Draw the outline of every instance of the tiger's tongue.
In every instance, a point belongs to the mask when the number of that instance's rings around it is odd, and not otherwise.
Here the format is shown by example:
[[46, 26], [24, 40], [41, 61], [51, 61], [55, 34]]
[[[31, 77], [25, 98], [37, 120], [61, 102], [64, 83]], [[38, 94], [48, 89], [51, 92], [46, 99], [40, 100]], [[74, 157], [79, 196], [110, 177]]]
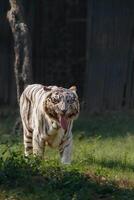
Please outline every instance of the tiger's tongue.
[[65, 130], [67, 130], [68, 126], [68, 121], [64, 116], [60, 116], [60, 121], [61, 127]]

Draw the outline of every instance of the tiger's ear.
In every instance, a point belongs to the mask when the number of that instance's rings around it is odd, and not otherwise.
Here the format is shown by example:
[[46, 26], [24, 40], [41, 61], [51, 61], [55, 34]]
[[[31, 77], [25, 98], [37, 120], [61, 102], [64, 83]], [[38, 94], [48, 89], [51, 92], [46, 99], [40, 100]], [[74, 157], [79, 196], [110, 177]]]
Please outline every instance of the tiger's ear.
[[51, 91], [51, 87], [49, 86], [44, 86], [44, 90], [47, 92]]
[[70, 86], [72, 87], [68, 88], [74, 92], [78, 91], [77, 90], [76, 86]]

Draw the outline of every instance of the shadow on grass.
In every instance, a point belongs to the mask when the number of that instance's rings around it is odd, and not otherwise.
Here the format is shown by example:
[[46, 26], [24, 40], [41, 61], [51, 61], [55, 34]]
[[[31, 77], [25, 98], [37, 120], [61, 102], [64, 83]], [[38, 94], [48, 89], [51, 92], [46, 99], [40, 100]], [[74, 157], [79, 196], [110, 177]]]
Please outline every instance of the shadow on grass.
[[102, 160], [100, 161], [95, 161], [97, 165], [98, 164], [102, 166], [103, 167], [112, 168], [116, 169], [114, 168], [118, 168], [124, 170], [130, 171], [130, 170], [134, 172], [134, 165], [132, 164], [130, 164], [124, 161], [125, 162], [122, 162], [118, 160], [114, 161], [116, 160]]
[[107, 113], [109, 114], [92, 115], [94, 116], [84, 117], [80, 117], [74, 124], [74, 132], [80, 134], [85, 137], [96, 136], [101, 136], [105, 138], [107, 137], [111, 137], [126, 136], [127, 134], [134, 135], [134, 113], [112, 113], [114, 114]]
[[124, 189], [118, 188], [117, 184], [101, 179], [96, 179], [96, 177], [78, 172], [77, 169], [69, 167], [64, 167], [54, 163], [43, 162], [39, 160], [35, 159], [28, 159], [14, 155], [9, 158], [5, 160], [6, 161], [1, 160], [0, 171], [0, 189], [6, 191], [7, 195], [13, 193], [16, 199], [24, 200], [28, 200], [32, 199], [37, 200], [45, 200], [43, 199], [52, 200], [59, 199], [64, 200], [68, 200], [72, 199], [73, 200], [78, 199], [83, 200], [101, 200], [99, 199], [111, 200], [115, 199], [122, 200], [130, 199], [130, 200], [134, 199], [134, 189]]
[[108, 159], [110, 160], [106, 159], [108, 160], [102, 159], [103, 160], [98, 160], [93, 156], [95, 155], [90, 155], [83, 161], [83, 165], [84, 163], [89, 165], [93, 164], [97, 164], [99, 166], [108, 168], [113, 169], [118, 169], [123, 170], [130, 171], [134, 172], [134, 165], [129, 163], [125, 160], [112, 160]]
[[[1, 157], [0, 164], [0, 189], [5, 190], [7, 195], [13, 194], [17, 199], [22, 200], [45, 200], [43, 199], [52, 200], [70, 200], [70, 199], [74, 200], [78, 199], [83, 200], [102, 200], [123, 200], [134, 199], [134, 189], [122, 189], [118, 187], [118, 183], [109, 182], [98, 177], [93, 176], [90, 174], [83, 174], [77, 171], [77, 169], [66, 167], [66, 168], [58, 165], [54, 163], [46, 163], [48, 162], [41, 163], [41, 161], [32, 159], [27, 160], [20, 156], [16, 155], [13, 155], [4, 160]], [[75, 124], [74, 131], [83, 137], [89, 137], [95, 135], [95, 136], [110, 137], [124, 136], [129, 133], [134, 135], [134, 115], [126, 115], [124, 114], [118, 115], [114, 115], [102, 116], [94, 116], [88, 119], [79, 119]], [[85, 161], [89, 163], [94, 162], [99, 165], [103, 167], [114, 168], [129, 169], [134, 171], [134, 167], [124, 161], [124, 162], [110, 160], [108, 161], [103, 160], [101, 161], [96, 160], [92, 157], [90, 157]], [[1, 133], [1, 143], [18, 144], [19, 138], [17, 139], [9, 135], [11, 128], [10, 119], [5, 121], [6, 117], [0, 127]]]

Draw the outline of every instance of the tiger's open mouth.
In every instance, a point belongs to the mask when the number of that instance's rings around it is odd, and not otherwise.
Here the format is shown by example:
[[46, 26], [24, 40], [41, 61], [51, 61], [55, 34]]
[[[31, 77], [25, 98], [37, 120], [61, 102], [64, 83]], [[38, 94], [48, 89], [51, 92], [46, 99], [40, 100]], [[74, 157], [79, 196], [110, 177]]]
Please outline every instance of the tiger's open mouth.
[[67, 130], [68, 128], [69, 123], [69, 119], [64, 116], [61, 116], [60, 114], [59, 118], [59, 122], [61, 126], [64, 130]]
[[55, 110], [49, 108], [48, 109], [46, 105], [45, 110], [46, 112], [49, 117], [58, 122], [59, 126], [65, 130], [65, 132], [68, 128], [70, 121], [77, 118], [78, 114], [78, 111], [73, 112], [63, 115], [60, 113], [59, 115], [59, 112], [55, 112]]

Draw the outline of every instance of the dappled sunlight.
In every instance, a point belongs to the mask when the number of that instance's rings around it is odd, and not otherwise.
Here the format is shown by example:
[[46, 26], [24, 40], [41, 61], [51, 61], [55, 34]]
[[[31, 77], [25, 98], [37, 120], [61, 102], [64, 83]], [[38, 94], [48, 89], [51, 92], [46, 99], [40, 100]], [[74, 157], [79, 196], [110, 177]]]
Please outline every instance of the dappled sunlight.
[[134, 136], [130, 136], [111, 138], [92, 137], [89, 139], [84, 138], [82, 140], [77, 137], [76, 136], [74, 147], [73, 162], [78, 165], [80, 164], [82, 169], [84, 170], [89, 168], [89, 169], [94, 171], [95, 174], [97, 172], [96, 171], [99, 167], [101, 169], [102, 175], [104, 170], [108, 173], [104, 174], [109, 177], [111, 179], [116, 179], [124, 177], [125, 179], [130, 180], [134, 180], [134, 173], [133, 175], [134, 167], [134, 153], [133, 140]]
[[[95, 174], [91, 171], [81, 172], [80, 173], [78, 167], [73, 165], [69, 166], [64, 166], [57, 163], [53, 161], [42, 161], [38, 159], [30, 158], [31, 159], [26, 159], [21, 156], [14, 154], [4, 161], [3, 162], [3, 167], [1, 167], [1, 173], [0, 180], [1, 188], [0, 186], [1, 195], [1, 199], [12, 195], [14, 199], [26, 200], [28, 199], [32, 200], [33, 198], [43, 200], [44, 196], [46, 198], [53, 199], [57, 198], [64, 199], [71, 199], [75, 196], [80, 199], [90, 199], [94, 200], [102, 198], [113, 196], [114, 198], [118, 198], [118, 200], [122, 200], [125, 193], [129, 198], [133, 198], [133, 190], [127, 188], [128, 185], [120, 187], [119, 183], [125, 184], [125, 181], [120, 182], [111, 180], [108, 180], [108, 177], [101, 173], [104, 173], [104, 169], [97, 169]], [[27, 192], [28, 196], [26, 194]]]
[[[72, 160], [72, 164], [68, 166], [60, 165], [60, 158], [58, 150], [52, 149], [46, 147], [43, 160], [40, 160], [31, 156], [30, 158], [25, 158], [23, 152], [24, 148], [23, 145], [22, 134], [15, 135], [9, 134], [8, 130], [11, 130], [12, 123], [10, 117], [7, 121], [0, 123], [0, 162], [0, 199], [3, 200], [11, 196], [16, 200], [40, 200], [44, 200], [44, 197], [50, 199], [86, 199], [93, 200], [106, 199], [113, 200], [111, 199], [125, 200], [124, 193], [128, 199], [133, 199], [134, 193], [134, 147], [133, 143], [134, 139], [132, 118], [119, 116], [113, 117], [98, 117], [92, 119], [89, 124], [85, 121], [81, 120], [75, 123], [74, 132], [74, 143]], [[116, 119], [117, 123], [113, 125]], [[9, 121], [9, 127], [7, 125]]]

